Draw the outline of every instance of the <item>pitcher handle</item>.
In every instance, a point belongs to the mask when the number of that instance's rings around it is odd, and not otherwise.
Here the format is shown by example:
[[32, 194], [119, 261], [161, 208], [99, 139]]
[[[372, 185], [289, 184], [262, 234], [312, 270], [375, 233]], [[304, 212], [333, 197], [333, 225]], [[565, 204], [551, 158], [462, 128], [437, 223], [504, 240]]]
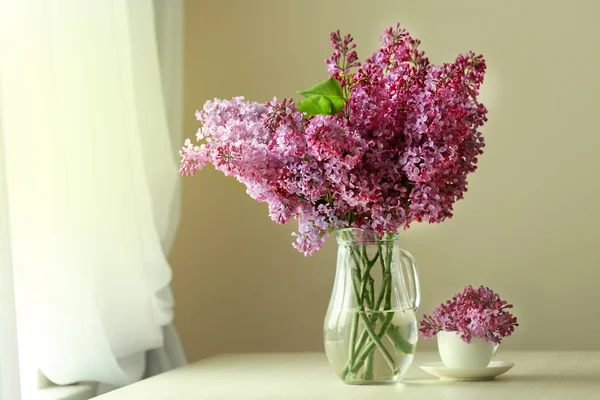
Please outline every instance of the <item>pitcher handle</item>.
[[407, 251], [403, 249], [400, 249], [401, 256], [408, 260], [411, 266], [412, 279], [414, 286], [415, 294], [413, 308], [414, 312], [417, 312], [420, 304], [420, 286], [418, 272], [416, 263], [412, 255]]
[[499, 344], [496, 344], [494, 347], [492, 355], [493, 358], [495, 356], [498, 350], [499, 346]]

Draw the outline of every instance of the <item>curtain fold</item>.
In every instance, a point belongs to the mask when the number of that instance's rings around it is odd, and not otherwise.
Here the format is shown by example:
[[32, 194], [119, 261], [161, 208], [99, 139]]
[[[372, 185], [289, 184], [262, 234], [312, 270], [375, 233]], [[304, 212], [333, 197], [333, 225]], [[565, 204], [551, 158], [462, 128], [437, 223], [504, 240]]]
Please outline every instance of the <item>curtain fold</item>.
[[[169, 163], [167, 156], [171, 157], [171, 161], [177, 170], [179, 163], [178, 154], [176, 150], [180, 145], [183, 133], [182, 123], [183, 107], [183, 0], [153, 0], [155, 31], [162, 92], [162, 96], [158, 93], [154, 94], [158, 102], [157, 108], [162, 107], [162, 111], [166, 115], [169, 135], [166, 141], [164, 131], [157, 131], [158, 135], [168, 152], [161, 152], [165, 158], [165, 163]], [[162, 347], [148, 351], [144, 377], [150, 377], [187, 364], [187, 360], [177, 332], [172, 323], [163, 328], [164, 343]], [[163, 202], [154, 202], [155, 214], [170, 210], [163, 228], [162, 240], [163, 250], [166, 255], [170, 252], [174, 239], [177, 226], [179, 222], [181, 194], [180, 185], [180, 179], [176, 179], [171, 194], [166, 200], [171, 202], [165, 207]], [[153, 162], [150, 151], [145, 151], [146, 165]], [[160, 180], [155, 180], [155, 191], [164, 190]], [[172, 310], [173, 302], [171, 298], [165, 304]], [[171, 297], [171, 292], [168, 287], [162, 294]]]
[[0, 94], [0, 400], [20, 400], [20, 384], [18, 354], [16, 320], [14, 290], [10, 243], [8, 212], [8, 208], [6, 196], [5, 171], [4, 149], [2, 127], [2, 98]]
[[[12, 252], [17, 295], [24, 322], [24, 340], [29, 346], [26, 356], [27, 368], [37, 367], [56, 384], [93, 381], [120, 386], [139, 380], [149, 368], [146, 360], [158, 355], [146, 354], [149, 349], [164, 349], [165, 339], [177, 334], [171, 328], [173, 300], [169, 287], [171, 270], [165, 256], [171, 246], [179, 214], [178, 176], [163, 96], [156, 38], [153, 4], [150, 0], [56, 1], [32, 0], [4, 5], [0, 17], [1, 54], [0, 79], [2, 86], [7, 192], [11, 223]], [[171, 365], [186, 363], [178, 341], [171, 340], [167, 343], [176, 354]]]

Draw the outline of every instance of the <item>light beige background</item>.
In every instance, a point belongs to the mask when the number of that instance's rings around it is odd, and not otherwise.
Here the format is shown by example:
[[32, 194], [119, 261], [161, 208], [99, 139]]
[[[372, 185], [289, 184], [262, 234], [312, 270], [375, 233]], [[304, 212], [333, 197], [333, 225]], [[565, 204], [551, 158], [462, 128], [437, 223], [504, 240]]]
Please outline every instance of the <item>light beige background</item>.
[[[487, 145], [465, 199], [457, 203], [455, 218], [439, 225], [420, 225], [403, 234], [403, 244], [417, 259], [421, 272], [422, 310], [427, 312], [467, 284], [488, 285], [514, 304], [521, 326], [502, 346], [517, 349], [600, 349], [600, 160], [600, 77], [600, 1], [467, 1], [380, 1], [283, 0], [187, 1], [185, 13], [185, 134], [192, 138], [198, 126], [193, 113], [209, 98], [242, 95], [262, 103], [275, 95], [283, 98], [326, 78], [324, 59], [330, 55], [328, 32], [338, 28], [355, 36], [360, 58], [371, 54], [383, 29], [399, 21], [422, 41], [422, 47], [434, 63], [453, 60], [456, 54], [470, 49], [484, 54], [489, 67], [481, 97], [491, 111], [484, 132]], [[321, 252], [307, 259], [291, 247], [294, 224], [282, 227], [269, 220], [266, 206], [250, 199], [240, 184], [208, 168], [198, 176], [184, 179], [183, 216], [172, 257], [177, 325], [190, 360], [220, 352], [299, 351], [322, 349], [322, 322], [332, 286], [336, 246], [332, 237]], [[434, 342], [420, 341], [422, 347], [434, 348]]]

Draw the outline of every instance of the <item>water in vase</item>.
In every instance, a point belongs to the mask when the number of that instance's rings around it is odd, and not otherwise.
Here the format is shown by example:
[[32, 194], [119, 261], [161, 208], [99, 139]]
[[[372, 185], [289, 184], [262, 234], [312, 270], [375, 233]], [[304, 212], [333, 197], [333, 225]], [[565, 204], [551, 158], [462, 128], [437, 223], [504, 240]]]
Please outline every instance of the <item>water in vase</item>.
[[[324, 331], [324, 341], [326, 354], [337, 375], [347, 383], [354, 384], [395, 382], [403, 377], [412, 363], [418, 337], [417, 319], [413, 310], [381, 311], [368, 311], [346, 310], [334, 320], [330, 320]], [[378, 342], [369, 334], [369, 330], [377, 336]], [[353, 324], [356, 332], [352, 334]], [[371, 329], [366, 329], [367, 324]]]

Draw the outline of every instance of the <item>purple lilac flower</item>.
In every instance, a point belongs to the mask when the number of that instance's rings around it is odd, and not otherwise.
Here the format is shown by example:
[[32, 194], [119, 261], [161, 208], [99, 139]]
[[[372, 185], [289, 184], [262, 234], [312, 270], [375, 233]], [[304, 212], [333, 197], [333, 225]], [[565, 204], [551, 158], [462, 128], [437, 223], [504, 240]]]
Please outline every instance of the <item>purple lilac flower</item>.
[[470, 343], [472, 338], [482, 338], [487, 341], [499, 344], [504, 337], [511, 335], [518, 324], [517, 319], [507, 309], [514, 307], [505, 301], [500, 299], [499, 295], [489, 288], [482, 286], [476, 289], [469, 285], [462, 292], [457, 294], [452, 298], [433, 310], [433, 315], [424, 315], [421, 324], [420, 333], [426, 338], [432, 338], [440, 331], [456, 331], [465, 342]]
[[[467, 176], [476, 169], [477, 159], [484, 145], [479, 129], [486, 121], [487, 109], [476, 100], [486, 67], [483, 57], [470, 53], [459, 55], [454, 62], [435, 66], [418, 50], [419, 42], [398, 25], [386, 30], [380, 40], [381, 47], [361, 65], [351, 36], [333, 32], [330, 39], [335, 52], [326, 62], [330, 76], [340, 81], [347, 99], [343, 110], [335, 115], [308, 116], [297, 110], [293, 99], [274, 100], [263, 104], [247, 102], [243, 97], [209, 101], [195, 114], [202, 125], [197, 134], [198, 146], [187, 140], [181, 152], [181, 174], [192, 175], [210, 163], [225, 174], [233, 176], [247, 187], [247, 192], [252, 198], [268, 204], [271, 218], [281, 224], [297, 219], [299, 224], [295, 247], [307, 255], [319, 249], [331, 231], [344, 227], [372, 229], [381, 235], [409, 227], [413, 221], [436, 223], [452, 217], [454, 201], [462, 198], [467, 189]], [[479, 329], [479, 322], [475, 321], [472, 329]]]

